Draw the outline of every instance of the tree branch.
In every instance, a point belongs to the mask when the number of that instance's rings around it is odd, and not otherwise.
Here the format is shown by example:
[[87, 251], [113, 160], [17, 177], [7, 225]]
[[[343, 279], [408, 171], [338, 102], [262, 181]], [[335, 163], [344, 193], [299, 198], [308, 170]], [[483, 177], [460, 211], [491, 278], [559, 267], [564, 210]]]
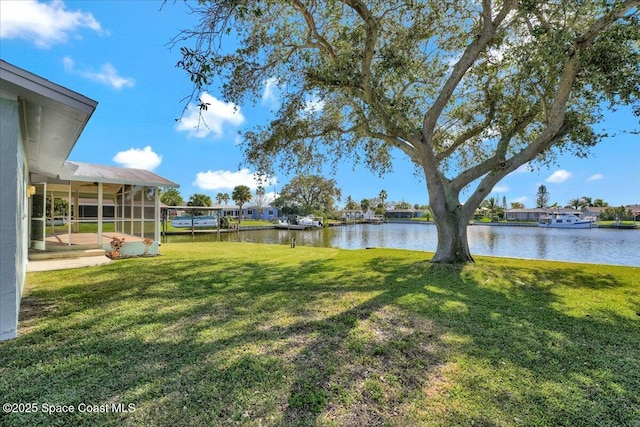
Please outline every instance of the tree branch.
[[488, 104], [488, 113], [485, 117], [484, 121], [459, 135], [451, 145], [441, 152], [436, 155], [436, 161], [439, 162], [453, 154], [457, 148], [458, 148], [470, 139], [479, 135], [486, 129], [489, 127], [495, 116], [496, 110], [495, 102], [490, 102], [485, 96], [485, 103]]
[[[508, 160], [505, 168], [498, 170], [494, 173], [486, 174], [476, 188], [472, 195], [466, 201], [463, 209], [466, 216], [470, 218], [475, 211], [475, 207], [479, 205], [493, 187], [507, 175], [532, 159], [528, 150], [523, 150]], [[560, 128], [558, 132], [547, 144], [549, 147], [563, 139], [567, 135], [570, 130], [570, 126], [565, 124]]]
[[[292, 0], [292, 7], [300, 12], [307, 25], [309, 31], [309, 45], [314, 45], [326, 53], [331, 59], [335, 59], [336, 55], [331, 44], [319, 33], [312, 14], [302, 2], [298, 0]], [[314, 43], [310, 41], [311, 39], [315, 39], [319, 43]]]
[[620, 4], [618, 8], [613, 8], [610, 12], [594, 22], [587, 31], [575, 40], [575, 44], [578, 50], [582, 49], [592, 44], [597, 35], [605, 28], [623, 16], [631, 10], [640, 7], [640, 1], [634, 0], [628, 0]]
[[507, 160], [506, 155], [509, 145], [512, 140], [518, 133], [522, 131], [532, 122], [539, 112], [539, 106], [536, 104], [519, 120], [514, 124], [508, 132], [503, 133], [497, 145], [494, 155], [472, 167], [458, 174], [456, 178], [451, 181], [451, 185], [454, 191], [459, 191], [467, 185], [477, 179], [485, 175], [492, 170], [496, 170], [509, 171], [514, 170], [521, 165], [514, 166], [511, 159]]
[[513, 0], [506, 1], [493, 22], [490, 18], [491, 14], [491, 4], [488, 0], [483, 2], [483, 28], [478, 38], [467, 47], [461, 57], [455, 65], [449, 77], [432, 106], [425, 115], [423, 121], [423, 132], [425, 134], [424, 142], [429, 144], [435, 128], [437, 121], [448, 102], [449, 102], [454, 91], [466, 73], [476, 60], [480, 54], [487, 46], [496, 34], [497, 27], [501, 24], [508, 14], [514, 7], [516, 2]]

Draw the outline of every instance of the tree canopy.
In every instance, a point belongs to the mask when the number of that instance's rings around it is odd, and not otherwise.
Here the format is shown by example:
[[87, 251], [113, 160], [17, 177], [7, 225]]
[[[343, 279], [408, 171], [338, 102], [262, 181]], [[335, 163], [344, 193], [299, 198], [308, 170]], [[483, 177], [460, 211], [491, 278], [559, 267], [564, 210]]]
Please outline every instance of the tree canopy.
[[[200, 193], [195, 193], [190, 196], [188, 203], [187, 201], [187, 206], [204, 206], [208, 207], [212, 206], [212, 200], [208, 195]], [[206, 210], [194, 210], [193, 213], [195, 215], [206, 215], [210, 212]]]
[[180, 206], [184, 205], [184, 200], [178, 190], [174, 188], [170, 188], [162, 192], [160, 200], [163, 203], [169, 206]]
[[222, 204], [224, 201], [226, 205], [227, 204], [229, 200], [229, 194], [220, 192], [216, 194], [216, 201], [218, 204]]
[[360, 205], [356, 202], [353, 199], [351, 195], [347, 196], [345, 207], [346, 210], [355, 210], [360, 208]]
[[265, 188], [261, 184], [256, 188], [254, 196], [252, 199], [255, 206], [258, 211], [262, 214], [263, 210], [269, 204], [267, 193]]
[[[472, 261], [465, 235], [468, 221], [496, 183], [519, 167], [531, 161], [550, 162], [563, 150], [585, 157], [591, 147], [603, 138], [592, 126], [601, 120], [603, 109], [627, 104], [640, 114], [639, 0], [534, 1], [530, 0], [419, 0], [364, 2], [359, 0], [293, 1], [238, 1], [203, 1], [193, 10], [201, 19], [199, 25], [180, 34], [174, 41], [179, 44], [194, 36], [195, 45], [181, 47], [182, 58], [177, 64], [191, 76], [196, 96], [212, 83], [220, 83], [224, 98], [240, 106], [247, 101], [259, 101], [266, 81], [278, 83], [282, 102], [272, 122], [258, 125], [245, 134], [245, 158], [263, 173], [273, 172], [276, 167], [306, 171], [349, 158], [366, 164], [374, 171], [382, 174], [391, 168], [391, 149], [402, 151], [424, 173], [431, 207], [438, 232], [438, 247], [433, 261], [452, 262]], [[466, 188], [467, 199], [461, 204], [460, 193]]]
[[284, 209], [283, 210], [289, 213], [299, 213], [305, 215], [311, 213], [327, 213], [333, 211], [335, 202], [341, 198], [341, 191], [336, 185], [336, 181], [332, 179], [328, 179], [315, 175], [300, 175], [295, 177], [287, 184], [283, 187], [278, 199], [276, 199], [275, 205]]
[[541, 184], [538, 188], [536, 195], [535, 201], [537, 209], [538, 208], [543, 208], [547, 206], [548, 206], [550, 196], [548, 191], [545, 185]]
[[187, 204], [189, 206], [210, 206], [212, 205], [212, 201], [210, 197], [210, 196], [200, 193], [195, 193], [191, 195]]

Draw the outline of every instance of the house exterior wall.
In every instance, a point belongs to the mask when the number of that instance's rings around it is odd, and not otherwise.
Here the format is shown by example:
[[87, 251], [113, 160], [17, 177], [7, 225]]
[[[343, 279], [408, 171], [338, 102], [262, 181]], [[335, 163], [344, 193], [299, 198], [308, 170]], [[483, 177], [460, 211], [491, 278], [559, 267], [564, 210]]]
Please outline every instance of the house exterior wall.
[[527, 221], [539, 221], [541, 216], [546, 215], [546, 210], [538, 208], [533, 209], [515, 209], [507, 210], [506, 215], [506, 220]]
[[28, 202], [26, 189], [28, 184], [28, 170], [20, 132], [19, 105], [17, 99], [11, 99], [3, 95], [0, 100], [0, 260], [0, 341], [16, 337], [20, 302], [25, 281], [28, 250]]
[[[268, 206], [263, 208], [252, 207], [245, 209], [243, 209], [243, 213], [249, 218], [257, 220], [272, 220], [278, 217], [278, 210], [274, 207]], [[262, 210], [262, 212], [259, 211]]]
[[403, 219], [410, 218], [417, 218], [417, 212], [411, 209], [395, 209], [393, 210], [387, 210], [384, 215], [387, 218]]
[[364, 212], [361, 210], [346, 210], [346, 209], [341, 212], [341, 217], [343, 221], [351, 221], [365, 219]]
[[237, 206], [232, 207], [232, 206], [227, 207], [223, 205], [221, 212], [221, 216], [227, 216], [236, 218], [241, 217], [241, 219], [266, 220], [270, 221], [278, 217], [278, 208], [267, 206], [259, 208], [255, 206], [244, 207], [241, 211]]

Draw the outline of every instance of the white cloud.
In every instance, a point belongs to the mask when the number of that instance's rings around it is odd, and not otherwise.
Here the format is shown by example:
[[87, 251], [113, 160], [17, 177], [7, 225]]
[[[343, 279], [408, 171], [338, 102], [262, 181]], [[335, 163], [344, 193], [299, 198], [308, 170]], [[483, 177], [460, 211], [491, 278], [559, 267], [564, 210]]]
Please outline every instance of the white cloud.
[[262, 105], [269, 105], [273, 108], [277, 107], [279, 103], [279, 95], [278, 80], [275, 78], [269, 78], [264, 82], [264, 86], [265, 85], [261, 101]]
[[67, 56], [65, 56], [62, 60], [65, 70], [69, 72], [74, 72], [75, 70], [75, 62], [71, 57]]
[[322, 111], [324, 107], [325, 103], [325, 102], [318, 97], [314, 95], [314, 96], [306, 100], [305, 104], [304, 111], [309, 114], [313, 114]]
[[[230, 190], [239, 185], [244, 185], [255, 191], [258, 185], [257, 175], [246, 168], [235, 172], [224, 170], [201, 172], [196, 173], [196, 179], [192, 184], [203, 190]], [[277, 178], [273, 177], [261, 183], [265, 188], [277, 184]]]
[[150, 146], [147, 146], [143, 149], [132, 148], [128, 150], [119, 152], [113, 157], [113, 161], [125, 167], [148, 170], [152, 171], [161, 164], [162, 156], [161, 156], [154, 152]]
[[508, 191], [509, 189], [509, 187], [505, 185], [496, 185], [491, 191], [491, 193], [503, 193]]
[[596, 173], [587, 179], [587, 182], [595, 181], [600, 180], [604, 178], [604, 175], [600, 173]]
[[101, 34], [107, 34], [102, 29], [100, 24], [91, 13], [67, 10], [63, 1], [55, 0], [49, 3], [40, 3], [34, 0], [24, 0], [20, 1], [0, 1], [0, 39], [24, 39], [41, 48], [47, 48], [54, 44], [66, 42], [70, 35], [76, 35], [76, 31], [82, 28], [87, 28]]
[[572, 173], [568, 171], [564, 170], [560, 170], [553, 172], [546, 180], [546, 182], [553, 183], [561, 183], [565, 181], [571, 177]]
[[103, 64], [98, 72], [87, 69], [78, 69], [74, 61], [71, 57], [67, 56], [63, 58], [63, 64], [66, 71], [73, 74], [79, 75], [91, 80], [108, 85], [118, 90], [124, 87], [133, 87], [136, 81], [132, 78], [120, 76], [116, 68], [112, 64], [108, 63]]
[[527, 200], [528, 202], [528, 197], [526, 196], [523, 196], [510, 200], [510, 202], [518, 202], [524, 204], [522, 205], [526, 205]]
[[267, 192], [265, 195], [265, 201], [268, 203], [272, 203], [277, 197], [277, 193], [274, 191], [270, 191], [272, 192]]
[[201, 110], [199, 106], [192, 104], [189, 105], [184, 115], [177, 124], [176, 129], [179, 131], [188, 131], [190, 136], [198, 138], [203, 138], [212, 133], [217, 137], [223, 136], [223, 126], [227, 123], [234, 126], [238, 126], [242, 124], [245, 119], [241, 112], [239, 107], [232, 103], [225, 103], [204, 92], [200, 98], [203, 103], [209, 104], [206, 110]]

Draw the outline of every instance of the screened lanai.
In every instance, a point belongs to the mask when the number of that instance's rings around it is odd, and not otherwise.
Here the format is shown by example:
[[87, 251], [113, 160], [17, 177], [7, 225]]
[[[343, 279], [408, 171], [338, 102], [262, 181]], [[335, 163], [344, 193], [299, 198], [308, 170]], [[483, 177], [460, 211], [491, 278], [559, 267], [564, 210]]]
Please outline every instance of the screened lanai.
[[125, 237], [129, 241], [149, 239], [160, 242], [161, 211], [160, 188], [175, 188], [179, 185], [147, 170], [66, 161], [63, 173], [54, 178], [31, 174], [31, 247], [40, 250], [50, 250], [62, 245], [100, 245], [110, 242], [113, 237]]

